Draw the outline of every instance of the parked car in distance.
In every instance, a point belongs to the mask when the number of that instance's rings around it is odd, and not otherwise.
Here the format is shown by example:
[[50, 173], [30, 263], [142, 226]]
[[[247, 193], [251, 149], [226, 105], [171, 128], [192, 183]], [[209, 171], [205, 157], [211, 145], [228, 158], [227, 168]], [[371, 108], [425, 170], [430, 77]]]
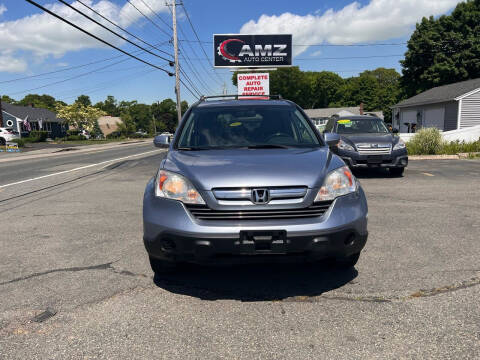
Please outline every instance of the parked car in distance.
[[11, 141], [15, 139], [19, 139], [20, 138], [19, 133], [15, 131], [11, 128], [8, 128], [0, 127], [0, 146], [2, 146], [6, 145], [6, 143]]
[[324, 133], [335, 133], [340, 136], [340, 140], [337, 146], [332, 150], [341, 157], [350, 168], [365, 167], [379, 167], [388, 168], [391, 174], [395, 176], [401, 176], [405, 168], [408, 164], [408, 156], [405, 142], [397, 136], [398, 130], [394, 129], [390, 133], [382, 119], [371, 116], [350, 116], [338, 118], [334, 117], [329, 120], [326, 126]]
[[171, 269], [176, 264], [183, 262], [212, 262], [231, 263], [245, 260], [260, 261], [274, 257], [280, 260], [322, 261], [333, 258], [340, 266], [351, 267], [355, 265], [367, 240], [367, 203], [363, 189], [341, 159], [330, 151], [329, 146], [335, 146], [339, 139], [336, 134], [330, 134], [326, 142], [299, 106], [287, 100], [216, 100], [204, 99], [193, 105], [185, 114], [171, 143], [167, 134], [157, 136], [154, 141], [156, 146], [168, 148], [168, 153], [160, 165], [157, 173], [146, 185], [143, 203], [144, 243], [149, 256], [152, 269], [156, 273]]

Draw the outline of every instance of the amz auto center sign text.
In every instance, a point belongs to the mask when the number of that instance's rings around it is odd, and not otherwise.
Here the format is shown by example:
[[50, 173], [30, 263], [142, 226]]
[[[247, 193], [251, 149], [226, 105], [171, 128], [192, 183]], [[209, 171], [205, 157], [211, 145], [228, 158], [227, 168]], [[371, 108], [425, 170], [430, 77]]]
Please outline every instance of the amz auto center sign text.
[[241, 95], [258, 96], [260, 97], [269, 95], [269, 73], [250, 73], [245, 74], [239, 73], [237, 76], [238, 95], [241, 96]]

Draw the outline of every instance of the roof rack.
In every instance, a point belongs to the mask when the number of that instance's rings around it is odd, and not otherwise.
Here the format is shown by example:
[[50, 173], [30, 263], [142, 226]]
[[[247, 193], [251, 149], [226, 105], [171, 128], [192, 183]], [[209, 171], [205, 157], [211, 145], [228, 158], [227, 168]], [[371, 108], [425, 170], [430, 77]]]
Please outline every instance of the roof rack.
[[239, 97], [243, 98], [245, 97], [260, 98], [264, 98], [268, 97], [270, 99], [282, 100], [283, 99], [281, 95], [240, 95], [236, 94], [234, 95], [226, 95], [206, 96], [201, 96], [199, 101], [206, 101], [207, 99], [220, 98], [233, 98], [238, 101]]

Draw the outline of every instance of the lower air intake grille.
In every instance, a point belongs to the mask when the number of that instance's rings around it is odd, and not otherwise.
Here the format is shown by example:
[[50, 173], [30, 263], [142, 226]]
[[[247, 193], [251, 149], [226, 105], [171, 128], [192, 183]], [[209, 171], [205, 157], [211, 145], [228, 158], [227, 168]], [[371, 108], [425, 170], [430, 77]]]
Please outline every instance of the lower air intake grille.
[[201, 220], [251, 220], [276, 219], [321, 217], [329, 208], [333, 201], [326, 201], [313, 204], [313, 205], [307, 208], [281, 209], [247, 210], [214, 210], [202, 205], [186, 205], [187, 208], [194, 217]]

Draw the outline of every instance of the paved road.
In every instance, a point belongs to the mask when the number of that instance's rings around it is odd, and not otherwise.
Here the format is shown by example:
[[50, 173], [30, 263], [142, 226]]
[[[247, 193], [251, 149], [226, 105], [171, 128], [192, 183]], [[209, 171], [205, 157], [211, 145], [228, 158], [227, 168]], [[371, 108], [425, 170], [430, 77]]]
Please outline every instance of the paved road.
[[[23, 160], [19, 157], [17, 161], [0, 162], [0, 186], [11, 183], [27, 179], [76, 168], [109, 160], [153, 150], [153, 147], [151, 142], [136, 144], [129, 143], [116, 145], [114, 148], [85, 152], [77, 153], [78, 149], [86, 150], [86, 147], [77, 147], [70, 151], [52, 157], [38, 158]], [[6, 157], [9, 155], [2, 155]]]
[[[153, 279], [142, 244], [141, 201], [144, 184], [154, 174], [162, 153], [132, 159], [100, 169], [91, 169], [80, 177], [63, 179], [61, 174], [52, 187], [38, 186], [34, 192], [9, 200], [7, 192], [0, 192], [0, 216], [3, 231], [0, 239], [0, 358], [58, 359], [123, 358], [233, 358], [237, 359], [320, 358], [330, 359], [361, 358], [369, 359], [428, 358], [478, 359], [480, 355], [480, 267], [478, 259], [480, 252], [480, 160], [412, 161], [404, 178], [392, 178], [381, 172], [358, 174], [369, 199], [369, 241], [355, 270], [339, 271], [312, 265], [267, 265], [214, 268], [191, 267], [180, 273]], [[47, 309], [53, 316], [40, 323], [32, 320]]]

